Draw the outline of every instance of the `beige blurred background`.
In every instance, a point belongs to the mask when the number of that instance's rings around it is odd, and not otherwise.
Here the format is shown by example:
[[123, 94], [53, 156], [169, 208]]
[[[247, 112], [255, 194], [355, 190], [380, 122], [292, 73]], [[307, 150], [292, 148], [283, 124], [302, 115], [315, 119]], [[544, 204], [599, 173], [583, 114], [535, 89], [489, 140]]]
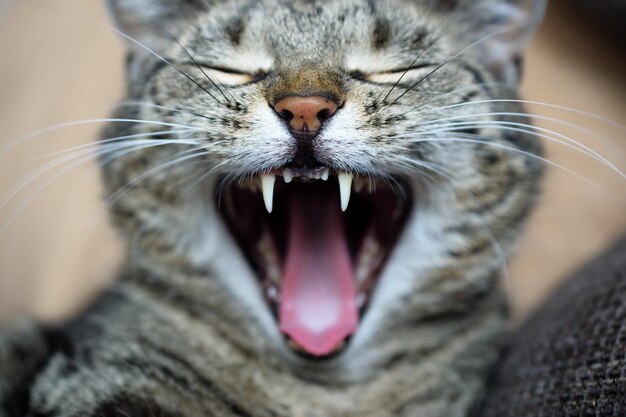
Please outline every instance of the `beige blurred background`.
[[[20, 311], [46, 318], [55, 318], [72, 312], [114, 277], [123, 251], [100, 203], [101, 192], [96, 165], [93, 161], [54, 178], [59, 169], [53, 170], [26, 186], [5, 204], [6, 199], [31, 175], [54, 159], [28, 161], [69, 147], [94, 142], [100, 124], [90, 124], [52, 131], [22, 142], [0, 155], [0, 284], [0, 318]], [[17, 138], [41, 128], [68, 121], [106, 117], [123, 90], [123, 48], [121, 42], [107, 26], [107, 17], [100, 0], [17, 0], [4, 5], [0, 1], [0, 149]], [[548, 158], [599, 185], [595, 187], [564, 171], [550, 167], [544, 186], [544, 194], [518, 252], [509, 265], [510, 274], [507, 284], [516, 314], [521, 318], [534, 308], [558, 282], [575, 268], [591, 258], [626, 231], [626, 182], [616, 174], [590, 158], [559, 145], [547, 144]], [[522, 91], [525, 99], [563, 105], [600, 115], [621, 123], [626, 122], [626, 85], [624, 53], [590, 30], [585, 17], [573, 14], [567, 7], [568, 1], [552, 1], [546, 21], [532, 44], [526, 60], [526, 76]], [[582, 115], [534, 105], [530, 107], [533, 112], [561, 119], [592, 131], [603, 138], [558, 124], [539, 122], [545, 127], [573, 137], [607, 157], [621, 169], [626, 171], [626, 130]]]

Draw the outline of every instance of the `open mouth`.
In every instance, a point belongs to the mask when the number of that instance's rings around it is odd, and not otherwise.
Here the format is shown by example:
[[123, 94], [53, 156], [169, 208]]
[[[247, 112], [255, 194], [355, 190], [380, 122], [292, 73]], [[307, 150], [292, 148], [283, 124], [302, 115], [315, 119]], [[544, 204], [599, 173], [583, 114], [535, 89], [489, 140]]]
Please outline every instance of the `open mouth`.
[[358, 330], [360, 319], [376, 286], [382, 268], [401, 232], [411, 205], [409, 189], [401, 179], [395, 179], [393, 187], [381, 179], [363, 177], [341, 172], [335, 172], [325, 167], [311, 168], [287, 168], [270, 172], [226, 187], [218, 197], [218, 206], [241, 249], [256, 272], [267, 300], [290, 347], [302, 354], [321, 357], [338, 353], [345, 347], [350, 336]]

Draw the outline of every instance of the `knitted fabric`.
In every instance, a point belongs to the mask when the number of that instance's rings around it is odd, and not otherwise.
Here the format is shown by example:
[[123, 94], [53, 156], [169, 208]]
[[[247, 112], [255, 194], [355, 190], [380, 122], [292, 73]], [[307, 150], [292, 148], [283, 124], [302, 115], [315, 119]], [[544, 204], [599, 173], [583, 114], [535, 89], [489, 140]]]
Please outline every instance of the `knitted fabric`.
[[578, 272], [549, 298], [544, 306], [520, 329], [514, 334], [501, 362], [496, 368], [485, 397], [475, 408], [474, 417], [626, 417], [626, 238], [609, 251]]

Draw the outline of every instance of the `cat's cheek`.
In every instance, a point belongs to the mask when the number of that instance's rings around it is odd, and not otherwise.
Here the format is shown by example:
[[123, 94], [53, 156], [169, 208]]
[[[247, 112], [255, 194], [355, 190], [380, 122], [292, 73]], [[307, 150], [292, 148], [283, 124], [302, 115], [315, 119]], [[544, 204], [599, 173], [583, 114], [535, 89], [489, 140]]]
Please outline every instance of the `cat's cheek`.
[[349, 167], [353, 171], [362, 171], [372, 169], [374, 163], [369, 156], [376, 154], [377, 150], [371, 145], [371, 133], [363, 128], [364, 114], [352, 105], [345, 105], [330, 121], [315, 141], [315, 152], [318, 159], [330, 166], [340, 166]]
[[238, 139], [250, 150], [251, 158], [256, 158], [264, 164], [264, 168], [267, 169], [282, 166], [291, 158], [295, 151], [296, 143], [286, 127], [271, 109], [265, 103], [258, 103], [250, 107], [248, 122], [252, 128]]

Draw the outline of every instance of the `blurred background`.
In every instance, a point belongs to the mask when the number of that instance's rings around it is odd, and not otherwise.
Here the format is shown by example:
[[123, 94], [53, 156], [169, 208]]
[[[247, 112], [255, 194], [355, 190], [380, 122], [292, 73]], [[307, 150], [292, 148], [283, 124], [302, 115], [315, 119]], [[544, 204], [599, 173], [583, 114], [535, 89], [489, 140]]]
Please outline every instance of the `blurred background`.
[[[105, 118], [123, 93], [123, 43], [109, 28], [103, 0], [0, 0], [0, 320], [20, 312], [52, 320], [73, 312], [114, 278], [124, 250], [108, 222], [94, 157], [75, 167], [71, 162], [54, 164], [62, 154], [41, 158], [74, 146], [92, 143], [102, 123], [88, 123], [48, 131], [32, 138], [25, 135], [60, 123]], [[575, 139], [611, 160], [619, 168], [626, 172], [626, 128], [583, 114], [587, 111], [622, 124], [626, 122], [626, 59], [623, 33], [626, 22], [621, 1], [552, 0], [546, 17], [527, 54], [522, 98], [570, 107], [582, 112], [570, 112], [537, 104], [528, 106], [531, 112], [564, 121], [560, 123], [537, 120], [538, 125]], [[610, 169], [587, 156], [558, 144], [547, 143], [547, 157], [576, 173], [550, 167], [544, 183], [544, 193], [515, 257], [509, 262], [509, 276], [505, 283], [517, 318], [522, 318], [535, 308], [558, 282], [626, 231], [626, 181]], [[31, 180], [46, 167], [51, 169]]]

